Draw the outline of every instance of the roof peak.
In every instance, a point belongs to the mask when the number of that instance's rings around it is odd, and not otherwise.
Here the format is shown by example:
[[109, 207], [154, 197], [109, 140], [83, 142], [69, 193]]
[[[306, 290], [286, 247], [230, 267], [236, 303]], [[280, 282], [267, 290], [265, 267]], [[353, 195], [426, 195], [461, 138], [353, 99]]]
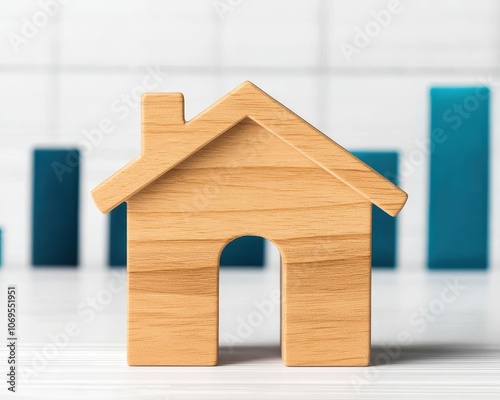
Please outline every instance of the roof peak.
[[393, 217], [399, 212], [405, 203], [407, 194], [361, 161], [352, 154], [302, 119], [250, 81], [245, 81], [188, 122], [171, 123], [163, 100], [174, 101], [177, 108], [181, 103], [183, 111], [184, 102], [182, 94], [171, 96], [160, 93], [147, 94], [143, 98], [143, 138], [147, 135], [141, 156], [127, 165], [105, 181], [92, 192], [99, 209], [104, 212], [108, 212], [138, 192], [158, 178], [247, 117], [256, 122], [336, 177]]

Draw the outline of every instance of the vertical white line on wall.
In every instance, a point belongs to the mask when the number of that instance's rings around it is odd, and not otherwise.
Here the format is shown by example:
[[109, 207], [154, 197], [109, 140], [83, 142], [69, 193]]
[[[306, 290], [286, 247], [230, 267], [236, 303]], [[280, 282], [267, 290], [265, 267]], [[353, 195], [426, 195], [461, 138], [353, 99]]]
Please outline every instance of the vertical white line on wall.
[[500, 141], [498, 138], [500, 126], [497, 122], [500, 115], [500, 109], [497, 102], [499, 101], [497, 93], [500, 82], [500, 3], [495, 2], [496, 36], [496, 49], [495, 70], [490, 88], [491, 92], [490, 105], [490, 166], [489, 221], [489, 266], [491, 270], [500, 271], [500, 207], [497, 206], [500, 204]]
[[327, 116], [330, 108], [328, 103], [329, 95], [328, 74], [326, 73], [329, 63], [329, 58], [328, 56], [330, 39], [329, 36], [329, 22], [331, 6], [333, 1], [320, 0], [318, 10], [318, 35], [319, 39], [318, 52], [318, 64], [316, 69], [318, 89], [317, 87], [318, 95], [317, 101], [318, 115], [317, 127], [322, 131], [326, 131], [327, 125]]

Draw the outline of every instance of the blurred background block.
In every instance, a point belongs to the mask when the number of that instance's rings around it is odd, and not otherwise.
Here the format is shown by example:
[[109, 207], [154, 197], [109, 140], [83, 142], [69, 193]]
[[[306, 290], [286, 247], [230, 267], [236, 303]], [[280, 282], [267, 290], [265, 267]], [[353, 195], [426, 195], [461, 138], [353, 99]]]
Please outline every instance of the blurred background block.
[[428, 264], [430, 269], [486, 269], [488, 264], [488, 237], [489, 155], [489, 89], [485, 87], [442, 87], [431, 89], [430, 96], [431, 100], [430, 167], [429, 231], [428, 242]]
[[108, 257], [108, 265], [114, 267], [125, 267], [127, 262], [127, 205], [125, 201], [109, 213], [109, 223], [108, 238], [109, 242]]
[[[396, 229], [397, 223], [397, 219], [388, 215], [376, 206], [372, 204], [372, 267], [387, 267], [394, 268], [396, 265], [397, 233]], [[354, 151], [353, 154], [375, 170], [398, 186], [398, 153], [393, 151], [378, 151], [374, 152], [364, 151]]]
[[220, 267], [228, 267], [232, 266], [237, 267], [263, 267], [264, 263], [265, 239], [257, 236], [244, 236], [234, 240], [226, 245], [221, 255], [220, 262]]
[[32, 265], [37, 266], [76, 266], [78, 262], [78, 236], [79, 207], [80, 161], [79, 151], [75, 149], [36, 149], [33, 154], [33, 180], [32, 249]]

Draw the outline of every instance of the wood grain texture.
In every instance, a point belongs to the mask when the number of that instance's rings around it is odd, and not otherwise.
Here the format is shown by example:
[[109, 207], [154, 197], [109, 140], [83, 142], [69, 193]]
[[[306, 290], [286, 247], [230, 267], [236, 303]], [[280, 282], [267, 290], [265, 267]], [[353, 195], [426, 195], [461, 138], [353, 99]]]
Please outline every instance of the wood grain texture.
[[129, 363], [133, 365], [212, 365], [217, 362], [218, 324], [218, 289], [219, 257], [225, 245], [234, 238], [243, 235], [263, 236], [273, 241], [280, 250], [283, 258], [282, 297], [282, 349], [284, 362], [288, 365], [367, 365], [369, 358], [370, 334], [370, 244], [371, 203], [259, 125], [247, 119], [128, 200], [129, 224], [128, 232], [129, 242], [128, 266], [129, 278]]
[[[107, 211], [126, 198], [128, 206], [128, 360], [130, 365], [216, 365], [218, 350], [218, 295], [219, 259], [225, 245], [237, 237], [247, 235], [262, 236], [274, 242], [282, 255], [282, 353], [284, 364], [292, 366], [368, 365], [370, 357], [371, 210], [373, 201], [390, 214], [398, 213], [407, 198], [405, 193], [251, 84], [245, 83], [192, 121], [184, 124], [182, 95], [178, 94], [147, 95], [143, 100], [143, 153], [138, 159], [106, 181], [92, 193], [101, 210]], [[175, 115], [168, 114], [168, 110], [176, 110]]]
[[190, 121], [184, 123], [183, 98], [181, 93], [153, 93], [144, 95], [142, 103], [142, 128], [143, 140], [142, 155], [102, 183], [92, 193], [98, 208], [103, 212], [108, 212], [122, 202], [125, 201], [153, 181], [247, 117], [255, 121], [349, 186], [393, 217], [403, 208], [407, 198], [407, 194], [364, 163], [250, 82], [245, 82], [239, 86]]

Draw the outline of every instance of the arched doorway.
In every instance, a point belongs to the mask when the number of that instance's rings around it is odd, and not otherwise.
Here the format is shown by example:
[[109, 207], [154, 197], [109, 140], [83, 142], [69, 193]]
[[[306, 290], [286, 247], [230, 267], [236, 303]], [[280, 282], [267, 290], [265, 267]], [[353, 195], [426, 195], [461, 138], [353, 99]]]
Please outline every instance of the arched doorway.
[[[273, 242], [258, 236], [244, 236], [234, 239], [225, 245], [220, 257], [219, 296], [219, 365], [230, 364], [254, 360], [272, 358], [280, 358], [281, 306], [280, 251]], [[231, 265], [231, 261], [239, 265]]]

